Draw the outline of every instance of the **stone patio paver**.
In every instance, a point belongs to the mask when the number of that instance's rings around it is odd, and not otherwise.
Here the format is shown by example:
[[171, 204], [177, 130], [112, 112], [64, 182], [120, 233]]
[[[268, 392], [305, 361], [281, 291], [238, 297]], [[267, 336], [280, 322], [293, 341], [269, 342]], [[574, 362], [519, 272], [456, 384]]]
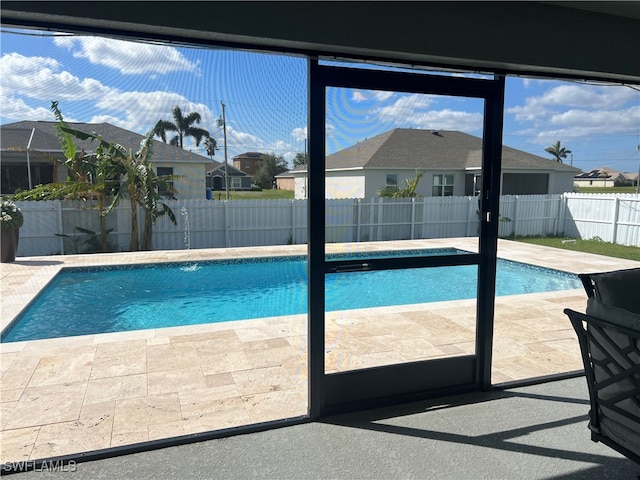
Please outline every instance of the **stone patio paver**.
[[[296, 315], [263, 319], [0, 344], [1, 401], [0, 406], [0, 462], [45, 458], [307, 414], [307, 316]], [[423, 359], [474, 353], [476, 300], [459, 301], [326, 313], [326, 372]], [[586, 300], [583, 290], [574, 290], [496, 298], [493, 381], [498, 383], [582, 369], [577, 341], [563, 310], [567, 307], [584, 311]], [[202, 250], [21, 258], [12, 264], [0, 264], [3, 287], [0, 322], [4, 328], [63, 266], [126, 264], [272, 255], [305, 253], [305, 246]], [[500, 257], [577, 273], [603, 271], [640, 266], [640, 248], [638, 262], [565, 251], [501, 240], [498, 247]], [[474, 250], [478, 239], [440, 239], [351, 245], [349, 249], [430, 248], [454, 246], [467, 250]], [[328, 245], [327, 250], [338, 251], [341, 245]]]

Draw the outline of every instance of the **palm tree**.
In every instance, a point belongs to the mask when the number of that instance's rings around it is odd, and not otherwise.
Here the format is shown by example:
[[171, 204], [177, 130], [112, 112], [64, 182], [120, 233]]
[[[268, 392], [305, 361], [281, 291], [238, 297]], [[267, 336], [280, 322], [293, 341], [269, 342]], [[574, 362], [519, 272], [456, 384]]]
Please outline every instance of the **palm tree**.
[[566, 148], [561, 146], [561, 142], [557, 141], [556, 143], [549, 147], [545, 148], [545, 151], [551, 154], [558, 163], [563, 163], [563, 159], [565, 159], [568, 155], [572, 153], [571, 150], [566, 149]]
[[215, 155], [215, 151], [217, 148], [217, 144], [216, 140], [211, 137], [207, 135], [205, 139], [204, 144], [207, 155], [211, 158]]
[[184, 116], [181, 109], [176, 105], [172, 112], [174, 121], [166, 120], [161, 120], [155, 125], [154, 134], [160, 137], [163, 142], [167, 143], [167, 131], [176, 132], [176, 136], [169, 141], [170, 144], [184, 149], [183, 138], [189, 136], [194, 138], [198, 147], [203, 138], [210, 138], [210, 134], [207, 130], [193, 126], [194, 123], [198, 125], [201, 121], [201, 115], [197, 112], [192, 112]]

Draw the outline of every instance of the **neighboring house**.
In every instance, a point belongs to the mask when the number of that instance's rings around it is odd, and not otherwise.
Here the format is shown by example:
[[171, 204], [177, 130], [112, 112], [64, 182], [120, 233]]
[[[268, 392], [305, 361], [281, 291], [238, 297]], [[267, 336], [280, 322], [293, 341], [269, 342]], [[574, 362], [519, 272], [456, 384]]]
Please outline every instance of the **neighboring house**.
[[[425, 172], [415, 192], [422, 196], [470, 196], [479, 194], [481, 182], [482, 138], [457, 131], [439, 131], [399, 128], [387, 132], [327, 156], [326, 161], [326, 198], [365, 198], [376, 197], [379, 191], [388, 186], [403, 187], [405, 180], [414, 178], [417, 172]], [[509, 147], [503, 145], [501, 194], [551, 194], [573, 191], [573, 178], [580, 169]], [[295, 198], [306, 198], [307, 172], [306, 166], [298, 166], [291, 170], [295, 180]]]
[[609, 188], [623, 186], [632, 186], [636, 185], [638, 174], [630, 173], [622, 173], [607, 167], [599, 167], [588, 172], [582, 172], [574, 177], [574, 185], [577, 187], [600, 187]]
[[261, 164], [264, 154], [257, 152], [245, 152], [232, 158], [233, 165], [236, 169], [246, 173], [253, 177], [256, 174]]
[[12, 194], [18, 189], [24, 190], [36, 185], [51, 183], [62, 175], [62, 179], [66, 178], [66, 168], [58, 162], [64, 159], [59, 142], [55, 135], [48, 134], [40, 129], [8, 125], [0, 126], [0, 194]]
[[638, 173], [632, 173], [626, 172], [621, 174], [624, 179], [625, 183], [625, 185], [634, 186], [638, 186], [638, 183], [640, 176]]
[[[67, 169], [55, 160], [65, 161], [54, 127], [55, 122], [37, 121], [23, 121], [0, 126], [1, 141], [0, 158], [0, 166], [2, 175], [2, 194], [14, 193], [17, 188], [24, 189], [40, 184], [63, 181], [67, 178]], [[158, 175], [174, 175], [178, 177], [173, 182], [179, 199], [206, 198], [206, 187], [205, 182], [206, 166], [212, 162], [207, 158], [154, 139], [150, 160]], [[122, 145], [136, 151], [144, 136], [107, 123], [67, 123], [69, 127], [83, 132], [100, 134], [105, 141]], [[87, 152], [92, 152], [97, 147], [96, 142], [74, 139], [76, 145]]]
[[[229, 190], [251, 190], [252, 186], [252, 177], [245, 172], [231, 165], [227, 165], [226, 172], [229, 178]], [[206, 178], [206, 186], [214, 191], [226, 191], [224, 180], [225, 176], [225, 166], [216, 162], [211, 163], [207, 169]]]
[[295, 191], [295, 177], [293, 172], [290, 170], [279, 174], [275, 176], [276, 186], [277, 189], [288, 190]]

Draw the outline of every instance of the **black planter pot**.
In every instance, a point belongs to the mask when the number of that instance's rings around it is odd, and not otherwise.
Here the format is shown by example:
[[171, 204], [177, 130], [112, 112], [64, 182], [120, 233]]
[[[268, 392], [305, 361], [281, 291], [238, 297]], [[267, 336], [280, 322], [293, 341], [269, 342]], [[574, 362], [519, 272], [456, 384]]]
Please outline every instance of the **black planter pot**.
[[0, 229], [0, 262], [5, 263], [9, 263], [15, 261], [18, 247], [19, 235], [19, 229], [15, 229]]

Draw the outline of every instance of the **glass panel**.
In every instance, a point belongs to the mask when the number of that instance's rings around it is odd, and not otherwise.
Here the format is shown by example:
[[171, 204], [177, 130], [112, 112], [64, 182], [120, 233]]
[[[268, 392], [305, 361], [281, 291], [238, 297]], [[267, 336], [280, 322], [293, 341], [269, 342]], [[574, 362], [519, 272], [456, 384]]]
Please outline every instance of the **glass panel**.
[[[571, 81], [507, 78], [505, 96], [504, 144], [527, 153], [530, 167], [527, 171], [519, 171], [512, 151], [506, 149], [503, 161], [503, 194], [500, 207], [499, 235], [510, 240], [499, 240], [499, 257], [564, 272], [609, 271], [631, 267], [627, 260], [614, 257], [626, 248], [631, 250], [630, 259], [638, 260], [638, 227], [622, 226], [626, 219], [637, 218], [638, 204], [627, 194], [637, 191], [633, 181], [638, 172], [638, 136], [640, 92], [629, 86], [580, 83]], [[540, 272], [534, 272], [527, 281], [531, 293], [497, 298], [496, 305], [492, 377], [494, 384], [583, 370], [577, 338], [563, 309], [568, 308], [584, 313], [587, 297], [578, 279], [562, 283], [563, 275], [556, 273], [553, 280], [539, 277]], [[537, 291], [540, 283], [558, 286], [552, 291]], [[615, 229], [616, 219], [621, 220]]]
[[[450, 267], [386, 270], [371, 272], [353, 272], [328, 275], [326, 279], [327, 310], [326, 317], [326, 372], [331, 373], [401, 363], [472, 354], [475, 350], [476, 285], [477, 266]], [[442, 288], [443, 285], [455, 285], [455, 288]]]
[[[48, 334], [74, 315], [78, 323], [60, 339], [44, 339], [13, 350], [3, 372], [17, 385], [11, 409], [3, 410], [3, 428], [37, 428], [45, 457], [69, 454], [303, 415], [307, 413], [306, 199], [294, 199], [294, 179], [273, 191], [274, 177], [293, 166], [294, 159], [305, 156], [307, 112], [307, 64], [305, 59], [243, 52], [155, 45], [94, 37], [2, 31], [2, 194], [30, 187], [27, 166], [31, 161], [33, 183], [47, 179], [47, 166], [54, 170], [56, 182], [86, 173], [75, 165], [68, 171], [50, 112], [53, 99], [73, 130], [101, 135], [104, 141], [122, 146], [124, 159], [107, 158], [114, 172], [109, 181], [70, 201], [19, 201], [26, 220], [20, 232], [20, 256], [62, 254], [53, 262], [34, 262], [32, 274], [40, 287], [76, 253], [73, 264], [89, 267], [75, 276], [56, 279], [48, 288], [68, 288], [78, 297], [49, 293], [38, 314], [49, 323]], [[153, 211], [136, 188], [153, 173], [171, 175], [177, 201], [158, 195]], [[3, 278], [3, 293], [30, 300], [38, 291], [23, 276]], [[82, 442], [60, 437], [60, 431], [38, 428], [60, 419], [76, 420], [71, 433]], [[71, 138], [87, 156], [84, 164], [97, 169], [96, 143]], [[148, 158], [136, 154], [147, 132], [154, 138]], [[90, 249], [102, 251], [100, 220], [104, 218], [107, 256], [86, 255]], [[249, 156], [244, 166], [257, 168], [252, 173], [232, 169], [234, 157]], [[2, 325], [8, 325], [20, 309], [2, 309]], [[51, 409], [61, 385], [68, 400]], [[18, 394], [29, 386], [39, 388], [38, 399], [25, 395]], [[101, 190], [105, 216], [100, 216], [94, 194]], [[225, 178], [233, 177], [231, 200], [226, 200]], [[152, 134], [159, 120], [165, 120], [164, 137]], [[124, 193], [116, 209], [105, 210], [117, 193]], [[99, 437], [85, 429], [100, 423]], [[154, 166], [138, 178], [136, 167]], [[24, 446], [38, 458], [37, 446]], [[139, 223], [132, 222], [132, 202]], [[157, 186], [145, 193], [167, 191]], [[142, 263], [132, 270], [121, 266]]]
[[[328, 261], [354, 259], [355, 267], [348, 265], [339, 268], [368, 269], [369, 262], [387, 256], [416, 258], [408, 264], [430, 256], [463, 255], [476, 252], [478, 245], [478, 198], [465, 195], [466, 168], [481, 168], [483, 100], [357, 89], [327, 88], [326, 234]], [[327, 274], [326, 372], [333, 372], [474, 353], [477, 266], [460, 266]], [[446, 292], [454, 293], [450, 285], [469, 285], [469, 291], [450, 297], [441, 297]], [[338, 285], [342, 302], [332, 303]], [[397, 178], [396, 186], [389, 181], [391, 175]]]

